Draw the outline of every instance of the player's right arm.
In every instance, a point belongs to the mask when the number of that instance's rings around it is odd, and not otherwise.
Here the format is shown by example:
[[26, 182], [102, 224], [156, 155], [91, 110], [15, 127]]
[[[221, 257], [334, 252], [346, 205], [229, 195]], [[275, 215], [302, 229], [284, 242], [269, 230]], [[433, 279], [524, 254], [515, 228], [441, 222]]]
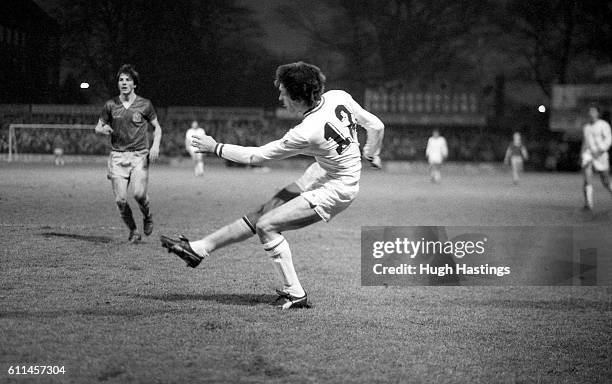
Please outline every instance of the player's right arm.
[[110, 135], [113, 131], [113, 129], [106, 123], [100, 119], [99, 119], [97, 124], [95, 128], [95, 132], [99, 134], [108, 135]]
[[104, 106], [100, 114], [98, 122], [95, 128], [95, 132], [98, 134], [109, 135], [113, 132], [113, 130], [108, 123], [108, 122], [112, 121], [112, 108], [108, 101]]
[[191, 135], [192, 137], [191, 130], [192, 129], [188, 129], [185, 136], [185, 147], [188, 152], [192, 152], [190, 151], [193, 150], [191, 143], [192, 141]]
[[286, 158], [300, 154], [309, 146], [308, 140], [295, 130], [297, 129], [291, 129], [283, 138], [258, 147], [247, 147], [229, 144], [219, 143], [210, 136], [204, 135], [196, 135], [192, 136], [192, 145], [197, 148], [199, 152], [211, 152], [224, 159], [243, 164], [257, 164], [267, 160], [277, 160]]
[[512, 151], [511, 146], [508, 146], [508, 147], [505, 153], [504, 160], [504, 164], [508, 165], [510, 164], [510, 160]]

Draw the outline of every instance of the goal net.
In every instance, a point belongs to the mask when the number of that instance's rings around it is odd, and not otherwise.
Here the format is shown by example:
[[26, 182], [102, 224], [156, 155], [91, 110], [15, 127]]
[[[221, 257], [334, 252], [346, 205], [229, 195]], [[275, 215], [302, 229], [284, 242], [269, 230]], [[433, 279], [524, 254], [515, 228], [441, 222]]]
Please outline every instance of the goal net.
[[19, 154], [52, 154], [56, 148], [62, 149], [63, 153], [67, 155], [103, 155], [108, 153], [109, 149], [109, 145], [108, 140], [104, 140], [95, 134], [95, 125], [83, 124], [10, 124], [8, 131], [8, 161], [12, 161], [18, 159]]

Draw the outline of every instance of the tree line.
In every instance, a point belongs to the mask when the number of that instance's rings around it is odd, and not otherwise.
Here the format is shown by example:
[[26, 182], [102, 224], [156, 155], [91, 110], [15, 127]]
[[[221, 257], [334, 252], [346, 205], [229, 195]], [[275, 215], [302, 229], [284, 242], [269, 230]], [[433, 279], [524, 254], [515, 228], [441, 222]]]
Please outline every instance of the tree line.
[[289, 60], [304, 59], [318, 64], [329, 74], [334, 83], [358, 94], [367, 86], [398, 83], [421, 87], [469, 87], [491, 92], [495, 77], [502, 73], [505, 77], [536, 83], [545, 95], [550, 95], [551, 83], [590, 82], [595, 65], [612, 62], [612, 2], [599, 0], [391, 0], [322, 0], [307, 2], [285, 2], [273, 14], [285, 23], [288, 31], [308, 37], [309, 43], [301, 57], [279, 57], [265, 49], [262, 43], [263, 29], [255, 20], [253, 10], [244, 6], [244, 2], [228, 0], [178, 0], [171, 2], [159, 0], [101, 0], [94, 2], [82, 0], [62, 0], [56, 15], [63, 29], [62, 53], [66, 67], [74, 69], [75, 78], [91, 77], [99, 86], [98, 93], [115, 93], [114, 73], [121, 63], [134, 63], [144, 75], [141, 90], [162, 105], [221, 105], [225, 106], [276, 105], [276, 93], [271, 85], [276, 65]]

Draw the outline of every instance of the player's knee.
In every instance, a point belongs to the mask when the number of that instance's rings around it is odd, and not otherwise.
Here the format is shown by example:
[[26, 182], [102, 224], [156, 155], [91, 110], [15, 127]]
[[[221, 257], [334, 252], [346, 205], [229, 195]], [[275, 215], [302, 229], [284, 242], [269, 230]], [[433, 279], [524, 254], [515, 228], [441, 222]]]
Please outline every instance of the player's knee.
[[256, 212], [251, 212], [242, 217], [245, 223], [246, 223], [253, 233], [253, 234], [257, 234], [256, 227], [256, 226], [258, 222], [262, 215], [263, 214], [259, 211], [254, 211]]
[[264, 213], [264, 205], [261, 205], [257, 210], [247, 213], [245, 216], [249, 221], [251, 223], [255, 226]]
[[145, 192], [143, 191], [135, 191], [134, 194], [134, 199], [139, 203], [141, 203], [146, 202], [147, 198], [147, 196]]
[[257, 235], [261, 235], [267, 233], [273, 232], [276, 230], [276, 226], [274, 224], [268, 217], [264, 215], [257, 222], [255, 226]]
[[119, 212], [123, 214], [125, 212], [129, 210], [129, 207], [127, 199], [118, 197], [115, 201]]

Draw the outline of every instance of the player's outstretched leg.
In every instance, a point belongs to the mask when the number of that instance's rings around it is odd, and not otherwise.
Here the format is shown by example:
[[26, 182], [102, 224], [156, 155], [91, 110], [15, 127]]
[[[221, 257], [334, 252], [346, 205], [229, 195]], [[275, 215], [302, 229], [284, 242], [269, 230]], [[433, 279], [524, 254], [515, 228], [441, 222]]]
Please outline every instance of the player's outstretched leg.
[[246, 216], [221, 228], [202, 239], [197, 241], [190, 241], [185, 237], [181, 235], [178, 240], [162, 235], [161, 238], [162, 247], [167, 248], [169, 252], [174, 253], [181, 258], [186, 261], [188, 265], [194, 268], [199, 264], [201, 260], [208, 257], [211, 252], [224, 246], [234, 243], [239, 242], [251, 237], [255, 234], [253, 224], [247, 224], [248, 220]]
[[208, 254], [216, 250], [231, 244], [243, 241], [255, 235], [255, 229], [254, 224], [252, 224], [247, 215], [219, 229], [200, 240], [191, 242], [190, 245], [195, 252], [201, 255]]
[[[188, 265], [194, 268], [199, 264], [201, 260], [208, 257], [210, 253], [217, 249], [233, 243], [239, 242], [254, 236], [255, 232], [254, 227], [248, 220], [247, 215], [219, 229], [202, 239], [197, 241], [190, 241], [185, 237], [181, 235], [178, 240], [173, 239], [167, 236], [161, 235], [162, 247], [167, 248], [169, 252], [174, 253], [188, 263]], [[192, 261], [197, 259], [197, 263]]]
[[[271, 199], [254, 211], [235, 221], [221, 228], [201, 239], [197, 241], [192, 241], [188, 243], [191, 250], [198, 256], [205, 257], [216, 250], [231, 244], [243, 241], [255, 235], [256, 231], [255, 226], [262, 215], [294, 198], [299, 195], [300, 190], [294, 183], [289, 185], [274, 195]], [[164, 236], [168, 239], [170, 237]]]

